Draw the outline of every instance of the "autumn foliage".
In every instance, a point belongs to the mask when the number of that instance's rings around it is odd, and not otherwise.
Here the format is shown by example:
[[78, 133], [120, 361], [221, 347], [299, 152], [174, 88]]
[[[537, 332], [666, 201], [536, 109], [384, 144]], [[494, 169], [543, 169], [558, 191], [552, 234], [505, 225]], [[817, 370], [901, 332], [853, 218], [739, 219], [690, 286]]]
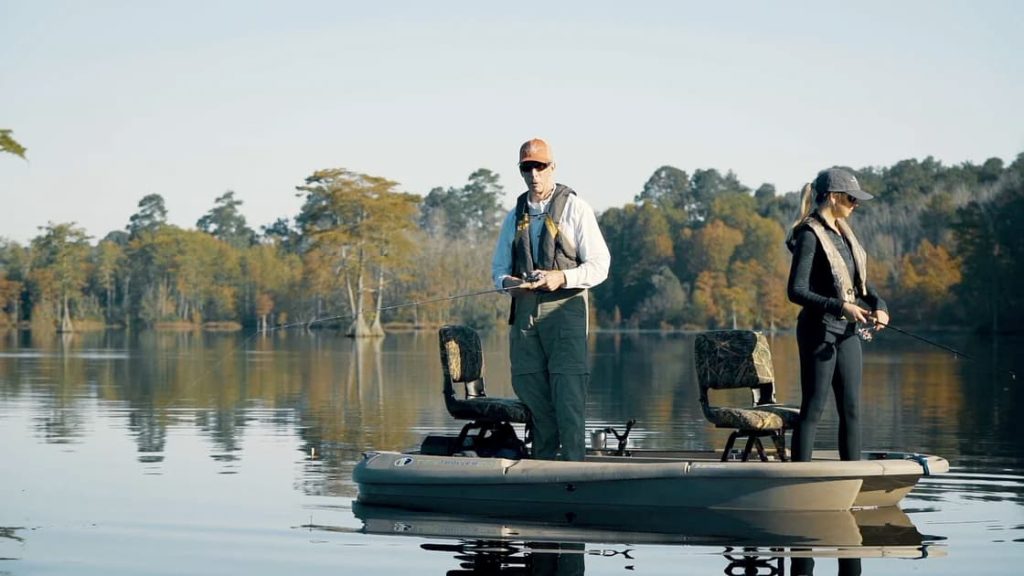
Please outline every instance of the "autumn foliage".
[[[315, 172], [295, 187], [304, 204], [299, 213], [252, 230], [241, 213], [242, 202], [231, 190], [219, 196], [192, 230], [169, 224], [162, 196], [145, 195], [124, 228], [95, 241], [74, 223], [49, 223], [26, 245], [0, 239], [0, 325], [69, 330], [88, 324], [146, 327], [172, 323], [196, 326], [209, 322], [235, 322], [264, 331], [288, 323], [310, 327], [335, 326], [354, 336], [382, 334], [384, 324], [424, 327], [455, 321], [482, 328], [502, 326], [507, 316], [507, 298], [499, 294], [448, 298], [488, 290], [491, 252], [505, 206], [511, 202], [492, 171], [477, 169], [462, 186], [436, 187], [423, 196], [401, 190], [398, 182], [334, 167]], [[797, 310], [785, 297], [790, 258], [782, 240], [797, 211], [797, 192], [778, 194], [770, 183], [751, 190], [732, 173], [700, 168], [691, 174], [670, 165], [656, 170], [631, 202], [605, 210], [598, 218], [613, 257], [609, 279], [594, 290], [597, 327], [626, 329], [785, 328], [794, 326]], [[869, 280], [889, 302], [894, 324], [931, 327], [958, 326], [998, 331], [1017, 330], [1024, 311], [1024, 238], [1017, 229], [1024, 218], [1024, 153], [1007, 167], [998, 159], [946, 167], [932, 158], [901, 161], [890, 167], [857, 169], [861, 185], [877, 197], [861, 204], [850, 221], [871, 257]]]

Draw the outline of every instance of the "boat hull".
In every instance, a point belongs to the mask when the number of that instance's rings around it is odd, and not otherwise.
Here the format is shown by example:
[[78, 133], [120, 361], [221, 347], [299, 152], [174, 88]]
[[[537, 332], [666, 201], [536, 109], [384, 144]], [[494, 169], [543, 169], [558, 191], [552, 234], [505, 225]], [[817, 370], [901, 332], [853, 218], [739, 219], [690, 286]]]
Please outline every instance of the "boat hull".
[[[570, 462], [426, 455], [391, 452], [368, 453], [356, 467], [353, 477], [359, 488], [358, 502], [420, 510], [472, 512], [500, 503], [557, 504], [576, 508], [594, 506], [705, 508], [723, 510], [792, 511], [848, 510], [855, 507], [893, 505], [903, 498], [925, 471], [918, 462], [902, 459], [875, 459], [850, 462], [827, 460], [808, 462], [725, 462], [650, 454], [630, 457], [592, 456], [584, 462]], [[944, 471], [949, 467], [942, 458], [933, 457], [932, 471]]]

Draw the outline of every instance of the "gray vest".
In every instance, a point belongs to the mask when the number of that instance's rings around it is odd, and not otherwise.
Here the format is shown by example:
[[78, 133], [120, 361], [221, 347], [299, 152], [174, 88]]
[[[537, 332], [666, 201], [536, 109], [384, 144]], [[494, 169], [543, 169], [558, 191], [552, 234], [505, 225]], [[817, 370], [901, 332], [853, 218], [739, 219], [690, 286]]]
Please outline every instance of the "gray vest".
[[[533, 254], [530, 232], [530, 216], [527, 201], [530, 192], [525, 192], [518, 197], [515, 212], [516, 227], [512, 245], [512, 275], [518, 278], [524, 278], [535, 270], [565, 270], [574, 268], [581, 264], [574, 242], [564, 242], [558, 226], [569, 196], [577, 194], [572, 189], [561, 184], [557, 184], [545, 211], [544, 222], [538, 245], [538, 254]], [[513, 324], [515, 316], [516, 299], [512, 298], [509, 319], [509, 324]], [[584, 292], [582, 289], [570, 289], [572, 293]], [[563, 289], [556, 292], [556, 294], [567, 292]]]
[[580, 264], [575, 245], [563, 241], [558, 226], [565, 208], [569, 195], [576, 195], [572, 189], [561, 184], [557, 184], [545, 212], [543, 228], [540, 237], [538, 254], [533, 254], [530, 235], [530, 216], [527, 203], [529, 192], [525, 192], [518, 197], [515, 212], [516, 228], [512, 246], [512, 275], [521, 279], [536, 269], [545, 270], [564, 270], [574, 268]]

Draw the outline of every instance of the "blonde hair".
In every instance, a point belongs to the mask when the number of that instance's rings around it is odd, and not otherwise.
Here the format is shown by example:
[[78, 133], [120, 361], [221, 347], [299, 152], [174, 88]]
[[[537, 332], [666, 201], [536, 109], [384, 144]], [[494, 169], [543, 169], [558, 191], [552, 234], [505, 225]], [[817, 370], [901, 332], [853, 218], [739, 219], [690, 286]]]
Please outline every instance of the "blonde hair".
[[809, 216], [819, 203], [818, 201], [813, 183], [806, 183], [801, 190], [801, 200], [798, 215], [796, 219], [792, 224], [787, 234], [787, 242], [791, 239], [796, 228], [801, 223]]

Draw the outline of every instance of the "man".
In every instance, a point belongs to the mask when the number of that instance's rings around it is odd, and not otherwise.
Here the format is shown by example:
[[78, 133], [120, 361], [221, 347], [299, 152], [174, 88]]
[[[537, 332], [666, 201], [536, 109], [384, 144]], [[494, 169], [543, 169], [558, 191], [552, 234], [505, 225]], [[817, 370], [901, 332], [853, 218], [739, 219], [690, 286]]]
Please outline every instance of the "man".
[[492, 274], [495, 285], [513, 296], [510, 317], [510, 351], [513, 388], [518, 397], [530, 408], [533, 418], [533, 456], [540, 459], [584, 460], [585, 451], [585, 409], [589, 370], [587, 363], [587, 338], [589, 311], [587, 289], [600, 284], [608, 275], [610, 256], [592, 208], [570, 188], [554, 181], [555, 164], [549, 145], [542, 139], [531, 139], [520, 147], [519, 168], [528, 190], [519, 196], [515, 207], [504, 220], [492, 261]]

